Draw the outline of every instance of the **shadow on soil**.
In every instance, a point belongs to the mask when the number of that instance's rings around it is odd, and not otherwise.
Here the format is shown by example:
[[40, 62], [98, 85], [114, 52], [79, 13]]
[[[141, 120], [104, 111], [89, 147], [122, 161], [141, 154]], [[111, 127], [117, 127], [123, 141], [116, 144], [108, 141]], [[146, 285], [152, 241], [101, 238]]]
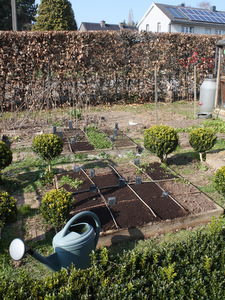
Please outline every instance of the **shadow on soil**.
[[182, 153], [176, 154], [172, 156], [167, 159], [167, 164], [170, 165], [172, 164], [177, 165], [187, 165], [194, 162], [199, 161], [199, 154], [196, 152], [185, 152], [187, 153]]

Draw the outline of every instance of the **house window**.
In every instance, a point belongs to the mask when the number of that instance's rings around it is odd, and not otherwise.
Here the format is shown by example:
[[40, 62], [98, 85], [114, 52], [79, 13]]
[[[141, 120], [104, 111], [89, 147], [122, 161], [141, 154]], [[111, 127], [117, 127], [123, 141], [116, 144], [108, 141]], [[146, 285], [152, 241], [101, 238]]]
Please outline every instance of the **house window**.
[[149, 32], [149, 24], [146, 24], [146, 31]]
[[225, 31], [223, 30], [216, 30], [215, 33], [219, 35], [224, 35], [225, 33]]
[[157, 25], [157, 32], [161, 32], [161, 22], [158, 22]]
[[205, 34], [211, 34], [211, 28], [205, 28]]
[[182, 33], [194, 33], [194, 29], [195, 28], [191, 27], [182, 26]]

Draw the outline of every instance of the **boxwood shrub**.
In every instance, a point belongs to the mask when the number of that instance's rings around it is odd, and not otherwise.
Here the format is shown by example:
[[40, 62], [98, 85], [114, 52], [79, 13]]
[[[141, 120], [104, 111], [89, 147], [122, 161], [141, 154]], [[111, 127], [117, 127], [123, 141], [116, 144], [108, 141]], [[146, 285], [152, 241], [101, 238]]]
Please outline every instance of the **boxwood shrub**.
[[72, 193], [67, 192], [62, 189], [53, 189], [52, 191], [46, 192], [42, 200], [41, 206], [40, 210], [43, 218], [47, 223], [55, 228], [56, 232], [65, 224], [68, 219], [72, 206]]
[[164, 125], [155, 125], [150, 128], [145, 130], [144, 135], [144, 145], [146, 149], [155, 154], [159, 157], [162, 162], [167, 160], [167, 155], [171, 153], [175, 150], [178, 145], [179, 139], [177, 132], [172, 128], [168, 126]]
[[221, 194], [225, 196], [225, 166], [222, 167], [216, 171], [214, 178], [214, 182], [216, 190]]
[[50, 169], [51, 160], [60, 155], [63, 149], [63, 142], [58, 135], [57, 135], [49, 133], [47, 134], [40, 134], [35, 137], [34, 136], [32, 148], [33, 146], [33, 151], [37, 154], [49, 164], [49, 171]]
[[195, 151], [199, 152], [201, 161], [203, 160], [202, 154], [205, 154], [205, 152], [211, 149], [215, 145], [217, 138], [217, 137], [215, 134], [214, 130], [213, 130], [209, 128], [199, 128], [191, 131], [189, 135], [189, 142], [192, 147]]
[[201, 230], [187, 238], [175, 241], [175, 237], [171, 243], [167, 242], [160, 244], [152, 243], [140, 244], [140, 247], [118, 253], [112, 253], [109, 249], [103, 248], [92, 254], [92, 267], [85, 270], [78, 270], [72, 267], [68, 270], [64, 269], [59, 272], [55, 272], [51, 276], [35, 280], [26, 272], [21, 273], [20, 276], [5, 277], [0, 274], [0, 299], [58, 299], [85, 299], [89, 300], [96, 299], [166, 299], [180, 300], [201, 299], [207, 300], [218, 299], [224, 299], [225, 291], [225, 272], [224, 243], [225, 233], [221, 225], [216, 222], [212, 222], [210, 231], [204, 232]]
[[8, 146], [7, 145], [7, 144], [2, 141], [0, 141], [0, 182], [1, 180], [1, 170], [5, 168], [6, 167], [11, 164], [12, 160], [12, 152]]
[[17, 213], [16, 200], [6, 192], [5, 191], [1, 191], [3, 192], [0, 192], [0, 228], [9, 223], [15, 222], [17, 218]]

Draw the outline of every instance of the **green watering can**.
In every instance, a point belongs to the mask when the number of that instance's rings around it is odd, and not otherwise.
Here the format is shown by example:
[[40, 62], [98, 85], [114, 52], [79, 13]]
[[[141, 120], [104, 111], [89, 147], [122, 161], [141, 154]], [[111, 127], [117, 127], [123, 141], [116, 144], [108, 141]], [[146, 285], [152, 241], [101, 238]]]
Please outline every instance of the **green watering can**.
[[[53, 271], [58, 271], [62, 268], [67, 268], [73, 263], [77, 269], [84, 269], [89, 267], [91, 262], [90, 254], [95, 250], [98, 241], [100, 230], [100, 222], [98, 216], [92, 212], [88, 211], [84, 211], [79, 213], [70, 219], [62, 230], [55, 235], [52, 242], [54, 250], [53, 254], [47, 257], [44, 257], [32, 249], [26, 246], [22, 240], [17, 238], [12, 241], [10, 245], [9, 250], [11, 256], [14, 260], [18, 260], [22, 259], [26, 252], [32, 255], [36, 259], [47, 266], [47, 267]], [[78, 219], [84, 218], [82, 217], [90, 217], [94, 220], [96, 227], [95, 231], [90, 224], [82, 222], [83, 223], [77, 223]]]

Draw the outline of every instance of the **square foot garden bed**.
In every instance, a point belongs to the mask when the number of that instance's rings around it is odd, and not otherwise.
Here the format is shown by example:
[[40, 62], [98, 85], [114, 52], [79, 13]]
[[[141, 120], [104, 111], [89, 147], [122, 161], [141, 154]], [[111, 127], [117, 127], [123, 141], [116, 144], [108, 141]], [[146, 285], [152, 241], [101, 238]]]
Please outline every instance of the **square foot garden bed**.
[[[203, 223], [208, 223], [212, 216], [218, 216], [223, 213], [223, 209], [221, 208], [208, 197], [190, 184], [184, 184], [180, 178], [168, 169], [163, 168], [158, 164], [150, 164], [141, 171], [139, 167], [132, 164], [128, 164], [115, 168], [110, 166], [106, 168], [91, 170], [86, 170], [81, 168], [79, 172], [70, 172], [63, 174], [57, 175], [56, 180], [59, 187], [62, 176], [68, 175], [75, 180], [78, 177], [80, 184], [76, 189], [72, 188], [67, 184], [61, 185], [64, 189], [73, 193], [74, 201], [71, 216], [76, 214], [81, 211], [89, 210], [97, 214], [101, 223], [101, 230], [99, 246], [112, 244], [120, 241], [124, 236], [124, 240], [136, 238], [142, 238], [151, 236], [155, 234], [188, 227]], [[135, 173], [138, 173], [139, 180], [135, 177]]]
[[70, 129], [65, 128], [56, 129], [56, 134], [60, 136], [64, 144], [63, 152], [66, 153], [70, 152], [75, 153], [79, 152], [93, 154], [99, 153], [103, 151], [107, 153], [113, 154], [117, 154], [125, 151], [131, 150], [137, 152], [139, 147], [128, 137], [121, 131], [119, 129], [117, 135], [113, 135], [114, 130], [99, 129], [99, 133], [103, 133], [106, 140], [109, 141], [113, 138], [112, 143], [110, 143], [111, 146], [107, 148], [101, 148], [95, 147], [94, 143], [91, 143], [85, 131], [79, 128], [74, 128]]

